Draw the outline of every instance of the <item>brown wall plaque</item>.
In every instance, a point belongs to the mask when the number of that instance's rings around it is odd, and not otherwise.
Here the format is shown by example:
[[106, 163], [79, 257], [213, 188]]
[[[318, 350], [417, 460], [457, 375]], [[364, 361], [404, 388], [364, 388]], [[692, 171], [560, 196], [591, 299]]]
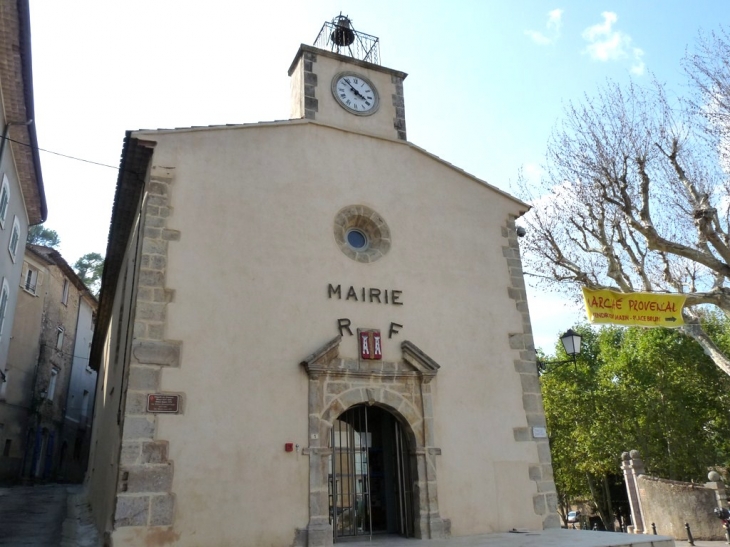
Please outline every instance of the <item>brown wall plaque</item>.
[[161, 394], [149, 394], [147, 401], [147, 412], [152, 413], [178, 413], [179, 409], [179, 395]]

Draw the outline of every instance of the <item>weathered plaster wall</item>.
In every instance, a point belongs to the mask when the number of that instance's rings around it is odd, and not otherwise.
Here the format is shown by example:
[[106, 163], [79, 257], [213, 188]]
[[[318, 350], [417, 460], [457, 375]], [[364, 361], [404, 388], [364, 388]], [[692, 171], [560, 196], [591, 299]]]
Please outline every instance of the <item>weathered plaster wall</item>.
[[[7, 281], [9, 289], [9, 297], [2, 326], [0, 330], [0, 370], [4, 370], [7, 362], [11, 333], [14, 321], [15, 311], [20, 289], [20, 282], [23, 257], [28, 230], [29, 221], [11, 147], [6, 146], [0, 159], [0, 189], [3, 181], [3, 176], [7, 176], [9, 191], [9, 201], [4, 222], [0, 222], [0, 290], [3, 282]], [[11, 239], [15, 217], [19, 220], [20, 234], [16, 254], [14, 258], [9, 251], [9, 246]], [[4, 125], [5, 121], [0, 108], [0, 122]]]
[[[7, 411], [13, 415], [12, 436], [0, 439], [1, 443], [11, 439], [11, 458], [25, 459], [25, 468], [17, 471], [16, 477], [33, 475], [47, 479], [70, 479], [61, 469], [61, 455], [67, 463], [73, 456], [73, 439], [68, 428], [63, 427], [64, 413], [71, 403], [68, 391], [72, 368], [79, 307], [80, 291], [48, 253], [56, 252], [43, 247], [29, 246], [24, 255], [17, 308], [8, 358], [7, 374], [8, 381], [4, 389], [4, 397], [0, 397], [0, 423], [4, 422]], [[38, 445], [44, 452], [36, 452], [36, 431], [44, 431], [47, 441]], [[35, 283], [26, 287], [26, 276], [30, 269], [36, 272]], [[59, 328], [64, 330], [59, 347]], [[41, 462], [40, 466], [33, 466], [33, 458]], [[64, 287], [67, 287], [67, 296], [64, 302]], [[1, 401], [6, 398], [7, 406]]]
[[[52, 423], [59, 429], [63, 421], [63, 412], [66, 405], [66, 396], [70, 378], [80, 296], [79, 291], [67, 278], [61, 269], [55, 265], [49, 265], [45, 270], [44, 283], [41, 289], [44, 306], [44, 318], [41, 326], [40, 343], [40, 357], [35, 388], [38, 396], [43, 391], [48, 391], [53, 369], [58, 371], [53, 399], [44, 398], [40, 410], [44, 423], [48, 424]], [[61, 347], [57, 346], [58, 328], [62, 328], [64, 332]], [[64, 283], [68, 283], [68, 295], [66, 303], [62, 302]], [[60, 448], [60, 438], [56, 436], [56, 449]]]
[[76, 335], [73, 348], [73, 359], [66, 403], [66, 410], [63, 431], [63, 442], [67, 443], [66, 456], [59, 471], [59, 478], [72, 482], [82, 482], [87, 469], [91, 435], [91, 422], [96, 385], [97, 373], [89, 367], [89, 357], [94, 328], [94, 319], [97, 303], [90, 295], [84, 294], [79, 302]]
[[0, 423], [5, 424], [0, 435], [0, 446], [4, 446], [7, 440], [11, 441], [11, 450], [8, 458], [0, 457], [0, 479], [9, 481], [16, 480], [20, 475], [23, 457], [26, 446], [35, 377], [39, 354], [44, 302], [43, 294], [46, 276], [46, 263], [30, 254], [24, 260], [26, 268], [30, 265], [40, 272], [35, 292], [29, 292], [21, 288], [22, 281], [17, 285], [19, 289], [15, 320], [11, 332], [14, 342], [9, 349], [6, 372], [7, 376], [7, 383], [0, 387]]
[[[177, 545], [198, 545], [202, 540], [241, 545], [288, 545], [308, 520], [309, 457], [301, 452], [285, 453], [285, 441], [308, 447], [307, 374], [298, 366], [302, 359], [337, 334], [337, 318], [350, 318], [353, 327], [380, 328], [386, 360], [399, 355], [402, 341], [411, 340], [442, 366], [432, 385], [434, 437], [443, 454], [437, 457], [440, 514], [451, 521], [452, 534], [461, 535], [547, 526], [552, 482], [545, 442], [534, 442], [529, 427], [540, 422], [541, 409], [528, 368], [532, 343], [524, 307], [509, 287], [515, 288], [514, 254], [513, 218], [521, 208], [515, 201], [407, 145], [304, 123], [138, 136], [157, 140], [154, 164], [174, 167], [174, 176], [159, 204], [170, 209], [163, 228], [176, 237], [167, 244], [155, 287], [165, 298], [143, 312], [163, 325], [159, 340], [182, 342], [174, 367], [133, 362], [131, 367], [160, 372], [159, 383], [143, 388], [183, 394], [185, 411], [180, 415], [134, 416], [155, 426], [148, 439], [168, 443], [165, 460], [175, 464], [163, 487], [175, 494], [171, 527], [122, 526], [114, 533], [115, 545], [132, 545], [159, 533]], [[384, 217], [392, 233], [392, 248], [384, 258], [364, 265], [342, 254], [332, 234], [336, 212], [353, 203], [365, 205]], [[327, 284], [402, 290], [402, 306], [328, 298]], [[345, 334], [339, 349], [342, 358], [357, 359], [356, 338]], [[397, 336], [386, 338], [391, 322], [403, 325]], [[130, 387], [126, 432], [134, 389]]]

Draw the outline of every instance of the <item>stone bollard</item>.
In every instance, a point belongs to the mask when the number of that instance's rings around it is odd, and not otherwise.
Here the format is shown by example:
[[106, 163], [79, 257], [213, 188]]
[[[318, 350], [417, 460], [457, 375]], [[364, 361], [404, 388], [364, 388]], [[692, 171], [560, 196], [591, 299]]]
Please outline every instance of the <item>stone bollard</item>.
[[689, 523], [685, 523], [685, 527], [687, 532], [687, 537], [688, 537], [687, 541], [690, 546], [694, 546], [695, 545], [693, 537], [691, 531]]

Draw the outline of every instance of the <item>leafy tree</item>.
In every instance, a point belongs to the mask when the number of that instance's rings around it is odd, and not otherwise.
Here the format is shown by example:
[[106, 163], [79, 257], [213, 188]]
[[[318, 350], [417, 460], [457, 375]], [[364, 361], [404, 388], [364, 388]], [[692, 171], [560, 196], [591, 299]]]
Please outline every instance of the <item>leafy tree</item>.
[[[540, 377], [546, 416], [549, 430], [556, 486], [559, 494], [560, 509], [564, 519], [570, 507], [576, 500], [589, 499], [593, 501], [607, 529], [612, 529], [612, 508], [609, 485], [609, 477], [616, 472], [616, 458], [623, 450], [614, 426], [617, 416], [605, 416], [606, 409], [612, 413], [622, 407], [607, 408], [603, 404], [604, 395], [599, 379], [599, 346], [596, 332], [587, 327], [576, 327], [575, 330], [583, 336], [582, 352], [577, 362], [548, 367], [547, 372]], [[567, 359], [563, 349], [558, 348], [557, 360]]]
[[30, 244], [40, 245], [53, 248], [57, 248], [60, 244], [60, 239], [57, 232], [40, 224], [29, 227], [27, 243]]
[[84, 255], [75, 262], [73, 266], [74, 269], [84, 283], [92, 292], [95, 296], [99, 295], [104, 264], [104, 258], [98, 253], [92, 252]]
[[520, 179], [520, 194], [533, 203], [533, 209], [525, 218], [524, 259], [527, 267], [549, 278], [542, 282], [579, 298], [579, 287], [608, 288], [627, 293], [636, 291], [686, 293], [683, 331], [697, 341], [718, 367], [730, 376], [730, 359], [727, 352], [717, 346], [703, 327], [703, 306], [710, 305], [730, 315], [730, 179], [724, 169], [730, 148], [730, 39], [725, 32], [701, 38], [697, 53], [684, 60], [694, 91], [687, 97], [675, 100], [657, 81], [645, 88], [634, 83], [624, 86], [609, 82], [593, 97], [587, 97], [579, 104], [570, 104], [548, 143], [543, 180], [535, 187]]
[[[630, 449], [639, 449], [650, 473], [676, 480], [705, 480], [708, 467], [730, 463], [730, 442], [726, 439], [730, 418], [730, 379], [714, 365], [697, 344], [676, 330], [608, 327], [600, 330], [582, 326], [574, 328], [583, 335], [583, 349], [576, 364], [549, 366], [541, 381], [561, 513], [565, 513], [576, 500], [592, 500], [607, 529], [612, 529], [613, 515], [618, 512], [616, 494], [611, 488], [620, 477], [620, 453]], [[711, 334], [719, 347], [726, 348], [729, 327], [728, 321], [720, 316], [709, 316], [704, 327]], [[558, 348], [557, 359], [565, 358], [562, 348]]]

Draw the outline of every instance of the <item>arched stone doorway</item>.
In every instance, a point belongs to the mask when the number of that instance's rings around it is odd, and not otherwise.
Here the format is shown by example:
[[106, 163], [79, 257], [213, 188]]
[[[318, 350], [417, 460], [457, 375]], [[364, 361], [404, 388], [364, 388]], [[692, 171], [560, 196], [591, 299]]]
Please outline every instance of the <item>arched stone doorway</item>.
[[376, 405], [356, 405], [343, 412], [335, 421], [331, 430], [329, 446], [332, 452], [328, 459], [329, 507], [330, 520], [334, 534], [334, 540], [386, 534], [396, 534], [406, 537], [413, 537], [413, 485], [412, 476], [416, 475], [415, 459], [411, 457], [413, 444], [409, 429], [389, 410]]
[[346, 411], [352, 408], [377, 407], [376, 415], [380, 420], [387, 421], [386, 415], [394, 417], [385, 427], [400, 427], [404, 442], [401, 453], [406, 460], [403, 469], [410, 472], [402, 488], [404, 492], [410, 488], [410, 505], [404, 508], [404, 518], [390, 522], [408, 526], [406, 534], [417, 538], [431, 539], [448, 536], [450, 523], [439, 517], [436, 456], [442, 451], [434, 446], [433, 427], [433, 405], [430, 382], [436, 376], [439, 366], [412, 343], [406, 341], [401, 344], [402, 360], [397, 362], [373, 361], [340, 358], [338, 348], [342, 337], [338, 336], [301, 363], [309, 376], [309, 446], [302, 452], [310, 456], [309, 489], [309, 521], [306, 532], [306, 542], [301, 542], [311, 547], [331, 546], [335, 538], [337, 517], [334, 513], [337, 504], [329, 499], [333, 489], [330, 475], [337, 472], [333, 465], [337, 442], [333, 442], [333, 431], [340, 417], [346, 417], [344, 424], [349, 424]]

